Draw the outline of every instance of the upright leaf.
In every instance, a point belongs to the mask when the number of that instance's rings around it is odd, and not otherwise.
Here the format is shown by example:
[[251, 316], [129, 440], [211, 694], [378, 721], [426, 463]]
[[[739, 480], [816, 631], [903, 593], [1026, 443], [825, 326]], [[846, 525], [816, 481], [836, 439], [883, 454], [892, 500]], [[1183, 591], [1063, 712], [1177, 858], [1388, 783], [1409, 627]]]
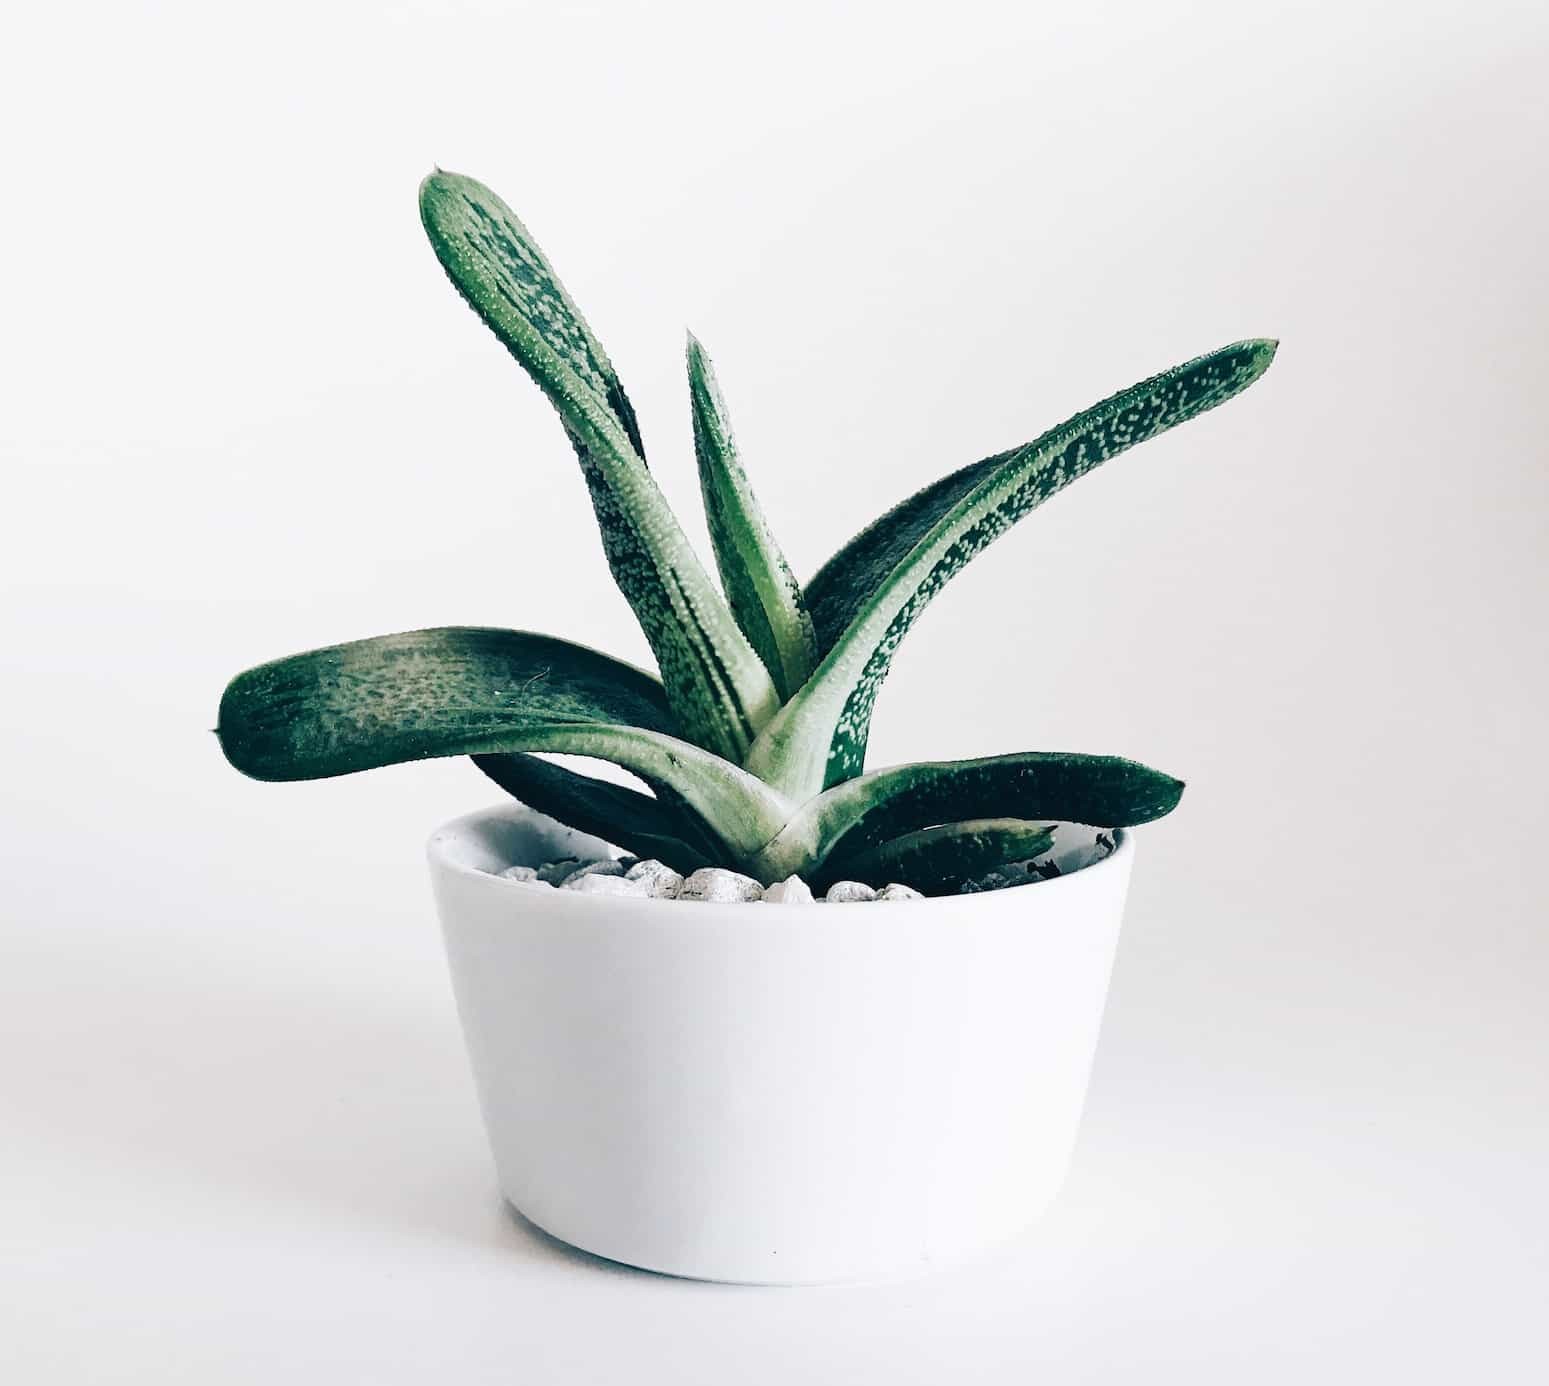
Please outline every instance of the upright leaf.
[[798, 584], [762, 513], [739, 460], [726, 407], [710, 361], [699, 342], [689, 334], [687, 354], [696, 453], [710, 536], [726, 594], [739, 625], [763, 660], [782, 698], [789, 697], [808, 677], [816, 660], [813, 628]]
[[863, 766], [872, 708], [896, 647], [934, 595], [976, 554], [1046, 499], [1113, 456], [1222, 403], [1251, 385], [1268, 367], [1276, 350], [1273, 341], [1251, 340], [1234, 344], [1140, 383], [1078, 415], [1026, 446], [980, 463], [934, 485], [863, 532], [815, 578], [809, 600], [825, 633], [847, 618], [810, 680], [762, 731], [744, 763], [766, 781], [800, 797], [856, 775]]
[[610, 362], [525, 228], [501, 199], [473, 179], [437, 170], [419, 190], [422, 221], [439, 259], [462, 296], [554, 403], [576, 450], [589, 488], [611, 570], [649, 640], [683, 732], [690, 740], [739, 762], [757, 731], [775, 711], [778, 699], [768, 674], [701, 566], [644, 463], [634, 414]]
[[648, 780], [667, 784], [739, 854], [753, 851], [777, 832], [790, 808], [778, 795], [732, 764], [669, 734], [673, 722], [660, 684], [648, 675], [605, 655], [558, 639], [519, 631], [453, 627], [403, 633], [328, 647], [259, 666], [234, 678], [222, 699], [217, 735], [231, 764], [253, 778], [284, 781], [324, 778], [392, 764], [441, 756], [543, 751], [607, 759]]

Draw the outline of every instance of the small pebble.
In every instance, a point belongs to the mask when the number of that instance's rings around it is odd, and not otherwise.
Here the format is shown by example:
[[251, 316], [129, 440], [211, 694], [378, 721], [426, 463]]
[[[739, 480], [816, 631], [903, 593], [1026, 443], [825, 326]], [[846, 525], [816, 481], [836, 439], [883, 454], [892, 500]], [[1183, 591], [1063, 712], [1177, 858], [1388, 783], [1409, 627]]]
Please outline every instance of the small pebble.
[[504, 869], [499, 874], [503, 878], [525, 883], [532, 883], [537, 881], [538, 873], [534, 868], [522, 865], [514, 865]]
[[582, 864], [578, 858], [568, 857], [559, 860], [548, 862], [536, 869], [537, 879], [551, 885], [557, 885], [576, 870]]
[[729, 870], [707, 867], [695, 871], [684, 881], [677, 899], [704, 902], [742, 902], [760, 900], [764, 893], [762, 885], [752, 878]]
[[766, 888], [762, 898], [765, 903], [808, 904], [815, 902], [813, 893], [807, 884], [798, 875], [792, 875], [785, 879]]
[[868, 902], [875, 900], [878, 893], [874, 888], [861, 882], [849, 881], [839, 881], [830, 886], [824, 897], [826, 903]]
[[903, 884], [897, 883], [889, 883], [880, 891], [876, 895], [876, 900], [881, 901], [907, 900], [920, 899], [924, 898], [921, 892]]
[[586, 863], [573, 870], [558, 883], [562, 888], [571, 886], [575, 882], [592, 876], [619, 877], [624, 876], [624, 867], [617, 861], [608, 859]]
[[1003, 865], [975, 879], [964, 882], [959, 886], [959, 893], [965, 894], [1004, 889], [1024, 885], [1061, 873], [1048, 862], [1026, 861]]
[[684, 884], [684, 878], [680, 873], [660, 861], [649, 859], [635, 864], [624, 873], [626, 880], [644, 883], [646, 895], [651, 898], [666, 899], [678, 898]]
[[575, 893], [604, 896], [647, 898], [646, 882], [632, 881], [619, 874], [593, 873], [573, 877], [561, 888]]

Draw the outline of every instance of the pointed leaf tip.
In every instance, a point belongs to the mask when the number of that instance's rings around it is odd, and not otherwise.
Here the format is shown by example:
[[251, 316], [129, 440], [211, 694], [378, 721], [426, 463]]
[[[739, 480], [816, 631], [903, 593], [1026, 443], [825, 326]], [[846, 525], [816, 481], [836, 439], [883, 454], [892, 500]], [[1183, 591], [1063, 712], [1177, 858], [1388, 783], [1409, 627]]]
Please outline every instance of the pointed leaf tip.
[[788, 792], [810, 794], [861, 773], [872, 709], [895, 650], [925, 606], [958, 571], [990, 542], [1071, 482], [1131, 447], [1215, 408], [1259, 380], [1273, 360], [1276, 344], [1270, 339], [1244, 339], [1149, 378], [1096, 404], [1030, 443], [964, 468], [916, 494], [871, 524], [817, 573], [804, 596], [822, 638], [818, 670], [763, 730], [743, 764]]
[[696, 556], [646, 467], [636, 417], [609, 358], [524, 225], [494, 192], [471, 177], [437, 170], [420, 185], [420, 214], [428, 239], [458, 292], [546, 394], [559, 413], [580, 460], [615, 580], [632, 606], [652, 648], [684, 734], [696, 743], [736, 761], [779, 704], [774, 685]]
[[711, 359], [690, 331], [685, 349], [694, 437], [707, 523], [726, 596], [740, 628], [760, 656], [782, 699], [804, 683], [815, 661], [815, 639], [799, 586], [756, 500], [738, 456], [728, 414]]

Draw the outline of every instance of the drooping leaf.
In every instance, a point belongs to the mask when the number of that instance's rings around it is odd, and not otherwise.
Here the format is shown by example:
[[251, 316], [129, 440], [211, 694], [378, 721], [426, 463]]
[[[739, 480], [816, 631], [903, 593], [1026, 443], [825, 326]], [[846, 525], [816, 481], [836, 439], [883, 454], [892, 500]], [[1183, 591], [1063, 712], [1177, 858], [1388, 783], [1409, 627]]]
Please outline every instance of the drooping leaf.
[[668, 785], [737, 852], [751, 851], [769, 839], [788, 815], [788, 806], [776, 794], [731, 763], [672, 735], [672, 718], [657, 680], [605, 655], [555, 638], [517, 631], [454, 627], [404, 633], [328, 647], [259, 666], [234, 678], [222, 699], [218, 732], [229, 761], [246, 774], [266, 780], [314, 780], [412, 760], [463, 754], [546, 751], [607, 759], [647, 779]]
[[434, 249], [456, 288], [553, 402], [577, 452], [590, 493], [611, 570], [649, 640], [683, 734], [698, 744], [739, 762], [757, 731], [774, 712], [779, 701], [769, 675], [702, 567], [646, 467], [634, 414], [609, 360], [525, 228], [501, 199], [473, 179], [437, 170], [422, 183], [420, 195], [421, 218]]
[[1048, 850], [1053, 843], [1054, 827], [1012, 818], [989, 818], [941, 825], [892, 838], [858, 854], [834, 858], [820, 875], [820, 884], [837, 879], [853, 879], [876, 885], [897, 882], [929, 894], [941, 893], [1005, 864], [1028, 859]]
[[897, 645], [935, 594], [975, 555], [1048, 497], [1118, 453], [1217, 406], [1248, 387], [1270, 366], [1276, 344], [1252, 339], [1220, 349], [1132, 387], [1078, 415], [1026, 446], [987, 460], [935, 484], [864, 531], [815, 577], [807, 598], [821, 636], [830, 643], [811, 679], [762, 731], [744, 763], [763, 778], [800, 797], [856, 775], [863, 765], [872, 707]]
[[856, 854], [888, 838], [943, 823], [994, 815], [1081, 823], [1101, 827], [1131, 826], [1164, 816], [1177, 805], [1184, 787], [1182, 781], [1122, 757], [1053, 752], [1028, 752], [980, 759], [917, 763], [877, 770], [837, 785], [800, 807], [786, 827], [760, 852], [772, 873], [801, 861]]
[[696, 453], [710, 536], [727, 598], [741, 628], [763, 660], [782, 698], [787, 697], [804, 683], [816, 662], [813, 628], [798, 584], [764, 517], [739, 460], [726, 408], [711, 362], [700, 343], [689, 334], [687, 356]]
[[528, 807], [552, 817], [573, 828], [602, 838], [643, 858], [655, 858], [686, 874], [705, 865], [725, 864], [717, 859], [719, 854], [695, 845], [696, 825], [679, 812], [649, 795], [556, 765], [533, 754], [474, 755], [474, 763], [497, 784]]

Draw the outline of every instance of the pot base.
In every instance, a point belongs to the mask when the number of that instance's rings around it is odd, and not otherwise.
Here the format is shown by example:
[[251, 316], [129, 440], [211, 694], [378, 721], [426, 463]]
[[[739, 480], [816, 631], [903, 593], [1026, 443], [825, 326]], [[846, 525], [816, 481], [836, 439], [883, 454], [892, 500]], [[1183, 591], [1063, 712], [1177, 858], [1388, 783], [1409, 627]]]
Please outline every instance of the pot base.
[[510, 1199], [502, 1196], [502, 1206], [515, 1223], [557, 1248], [562, 1255], [590, 1262], [604, 1262], [609, 1268], [711, 1284], [724, 1284], [763, 1288], [810, 1288], [901, 1284], [1003, 1258], [1015, 1252], [1032, 1231], [1031, 1227], [1014, 1230], [999, 1240], [904, 1266], [893, 1265], [870, 1271], [852, 1269], [844, 1273], [801, 1278], [780, 1277], [772, 1273], [762, 1278], [710, 1274], [663, 1265], [650, 1265], [615, 1256], [567, 1240], [528, 1216]]

